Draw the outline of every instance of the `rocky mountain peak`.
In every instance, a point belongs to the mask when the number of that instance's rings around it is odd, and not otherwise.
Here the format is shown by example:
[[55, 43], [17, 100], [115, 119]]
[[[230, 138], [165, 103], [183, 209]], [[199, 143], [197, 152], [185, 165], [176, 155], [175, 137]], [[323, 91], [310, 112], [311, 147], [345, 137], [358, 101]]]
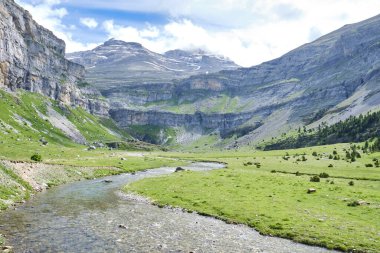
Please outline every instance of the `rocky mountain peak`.
[[106, 47], [113, 46], [122, 46], [132, 48], [138, 49], [142, 49], [143, 47], [140, 43], [134, 42], [126, 42], [122, 40], [118, 40], [113, 38], [105, 42], [100, 46]]
[[235, 69], [240, 67], [233, 62], [221, 56], [214, 55], [202, 50], [194, 50], [188, 51], [176, 49], [162, 54], [153, 52], [136, 42], [126, 42], [121, 40], [111, 39], [94, 49], [87, 51], [67, 54], [68, 59], [87, 67], [87, 80], [102, 90], [110, 88], [112, 83], [112, 88], [120, 87], [130, 83], [160, 83], [182, 78], [188, 77], [192, 75], [210, 73], [228, 69]]

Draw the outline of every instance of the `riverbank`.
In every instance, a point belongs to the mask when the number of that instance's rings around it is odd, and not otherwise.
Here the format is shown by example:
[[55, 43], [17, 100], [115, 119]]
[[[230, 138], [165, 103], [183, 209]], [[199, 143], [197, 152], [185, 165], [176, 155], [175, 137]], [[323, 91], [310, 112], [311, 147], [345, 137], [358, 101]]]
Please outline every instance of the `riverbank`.
[[[215, 217], [230, 223], [238, 223], [248, 225], [263, 234], [286, 238], [302, 243], [351, 252], [378, 252], [380, 248], [378, 237], [380, 232], [380, 196], [379, 167], [367, 167], [380, 153], [364, 154], [355, 162], [348, 162], [342, 159], [338, 160], [329, 159], [330, 154], [336, 153], [342, 157], [349, 148], [348, 144], [294, 150], [263, 152], [236, 152], [169, 155], [197, 159], [212, 159], [228, 163], [228, 169], [203, 173], [183, 172], [157, 178], [146, 179], [130, 184], [123, 189], [127, 192], [133, 192], [147, 197], [157, 205], [179, 207], [205, 215]], [[310, 182], [313, 176], [317, 176], [320, 182]]]
[[[119, 152], [115, 153], [110, 157], [101, 156], [96, 158], [92, 156], [83, 158], [83, 162], [79, 159], [75, 159], [71, 161], [58, 161], [50, 160], [49, 164], [23, 161], [0, 160], [0, 212], [9, 208], [14, 208], [24, 203], [37, 193], [42, 192], [52, 187], [78, 181], [98, 178], [125, 173], [130, 173], [165, 166], [181, 166], [188, 163], [177, 159], [157, 157], [149, 153], [133, 152]], [[5, 245], [5, 239], [0, 233], [0, 246]], [[83, 166], [88, 163], [91, 166]], [[111, 166], [104, 166], [107, 164]]]
[[[295, 253], [312, 252], [325, 253], [330, 251], [325, 249], [303, 245], [279, 238], [263, 236], [246, 226], [229, 224], [213, 218], [201, 216], [195, 213], [184, 212], [180, 209], [170, 208], [160, 208], [147, 202], [131, 198], [127, 199], [120, 198], [115, 192], [119, 192], [121, 186], [146, 178], [173, 173], [177, 167], [165, 167], [156, 169], [127, 174], [117, 175], [95, 180], [88, 180], [55, 187], [36, 196], [33, 201], [29, 201], [15, 210], [9, 210], [0, 215], [1, 231], [8, 235], [9, 244], [14, 245], [14, 252], [30, 251], [35, 252], [107, 252], [111, 251], [120, 252], [167, 252], [171, 251], [182, 252], [270, 252]], [[188, 166], [182, 166], [186, 170], [206, 171], [223, 168], [219, 164], [195, 163]]]

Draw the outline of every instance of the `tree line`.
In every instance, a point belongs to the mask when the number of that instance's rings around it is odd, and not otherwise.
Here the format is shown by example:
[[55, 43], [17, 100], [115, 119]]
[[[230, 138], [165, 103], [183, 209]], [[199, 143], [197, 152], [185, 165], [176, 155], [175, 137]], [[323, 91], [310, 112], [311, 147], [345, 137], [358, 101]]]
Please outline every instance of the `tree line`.
[[324, 122], [314, 129], [307, 130], [306, 127], [299, 128], [296, 136], [282, 138], [264, 146], [264, 150], [299, 148], [319, 145], [323, 145], [339, 143], [360, 142], [366, 141], [365, 145], [364, 145], [367, 151], [380, 151], [380, 111], [378, 112], [370, 112], [365, 115], [361, 114], [358, 116], [351, 116], [347, 119], [343, 121], [340, 121], [332, 125], [328, 125]]

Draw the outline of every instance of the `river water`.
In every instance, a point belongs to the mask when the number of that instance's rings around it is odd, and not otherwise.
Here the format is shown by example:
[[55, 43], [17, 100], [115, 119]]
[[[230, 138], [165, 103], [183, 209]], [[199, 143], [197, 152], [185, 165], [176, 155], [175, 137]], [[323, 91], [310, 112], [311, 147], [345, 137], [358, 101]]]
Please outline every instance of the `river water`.
[[[173, 209], [156, 207], [146, 202], [133, 199], [120, 197], [119, 190], [123, 185], [144, 178], [172, 173], [175, 168], [160, 168], [134, 174], [126, 174], [99, 179], [79, 182], [56, 187], [38, 195], [30, 201], [14, 210], [9, 210], [0, 214], [0, 233], [5, 235], [9, 244], [13, 245], [15, 252], [113, 252], [274, 252], [332, 252], [325, 249], [303, 245], [285, 239], [263, 236], [247, 226], [227, 224], [219, 220]], [[222, 168], [221, 164], [205, 163], [195, 163], [190, 166], [183, 168], [200, 171]], [[107, 183], [105, 179], [111, 181]]]

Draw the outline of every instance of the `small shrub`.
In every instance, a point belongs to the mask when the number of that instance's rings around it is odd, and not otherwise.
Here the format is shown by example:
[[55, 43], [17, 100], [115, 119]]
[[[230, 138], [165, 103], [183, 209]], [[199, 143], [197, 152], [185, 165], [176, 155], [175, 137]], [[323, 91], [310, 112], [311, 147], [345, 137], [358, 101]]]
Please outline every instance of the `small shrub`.
[[271, 173], [276, 173], [278, 171], [274, 170], [271, 170]]
[[318, 175], [314, 175], [316, 176], [312, 176], [310, 179], [310, 182], [320, 182], [320, 177]]
[[347, 206], [354, 207], [355, 207], [360, 205], [359, 201], [355, 200], [356, 201], [353, 201], [347, 204]]
[[318, 156], [318, 155], [316, 151], [315, 150], [312, 154], [312, 156]]
[[369, 163], [370, 164], [365, 164], [365, 167], [373, 167], [373, 164]]
[[298, 170], [295, 174], [297, 176], [301, 176], [301, 174]]
[[330, 168], [334, 166], [331, 164], [328, 165], [329, 169]]
[[347, 184], [350, 186], [354, 186], [354, 181], [351, 181]]
[[320, 173], [319, 177], [322, 178], [328, 178], [329, 176], [330, 175], [324, 172], [322, 173]]
[[307, 161], [306, 157], [303, 155], [302, 157], [302, 161]]
[[329, 159], [333, 159], [333, 155], [330, 154], [329, 157]]
[[42, 156], [39, 154], [35, 154], [31, 156], [31, 160], [33, 161], [40, 162], [42, 161]]
[[337, 155], [337, 151], [335, 149], [333, 152], [333, 155]]

